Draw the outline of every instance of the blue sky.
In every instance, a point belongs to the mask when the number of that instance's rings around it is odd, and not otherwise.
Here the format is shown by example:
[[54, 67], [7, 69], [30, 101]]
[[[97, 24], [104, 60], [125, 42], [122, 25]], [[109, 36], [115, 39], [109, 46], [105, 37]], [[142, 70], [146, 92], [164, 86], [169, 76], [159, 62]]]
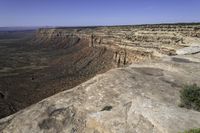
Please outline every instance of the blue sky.
[[189, 22], [200, 22], [200, 0], [0, 0], [0, 26], [64, 26], [77, 26], [100, 25], [119, 25], [136, 24], [159, 23]]

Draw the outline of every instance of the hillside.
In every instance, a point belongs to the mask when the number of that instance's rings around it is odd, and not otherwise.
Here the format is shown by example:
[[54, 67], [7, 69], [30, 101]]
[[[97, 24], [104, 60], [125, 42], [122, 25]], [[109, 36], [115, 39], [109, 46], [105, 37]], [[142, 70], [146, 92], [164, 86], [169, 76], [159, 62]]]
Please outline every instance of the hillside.
[[[0, 131], [5, 132], [36, 132], [63, 132], [92, 133], [108, 133], [135, 132], [174, 133], [200, 127], [200, 113], [196, 111], [182, 108], [179, 107], [180, 101], [180, 90], [187, 84], [199, 84], [200, 68], [199, 70], [200, 60], [200, 24], [165, 24], [163, 25], [118, 26], [110, 27], [88, 27], [66, 28], [62, 27], [56, 28], [46, 28], [40, 29], [29, 39], [23, 44], [18, 42], [13, 48], [13, 43], [2, 43], [1, 47], [7, 47], [13, 55], [0, 60], [11, 59], [1, 67], [0, 74], [0, 90], [2, 96], [0, 103], [4, 106], [1, 106], [2, 117], [16, 113], [0, 120]], [[6, 68], [8, 64], [12, 64], [12, 67]], [[20, 67], [22, 59], [24, 64]]]

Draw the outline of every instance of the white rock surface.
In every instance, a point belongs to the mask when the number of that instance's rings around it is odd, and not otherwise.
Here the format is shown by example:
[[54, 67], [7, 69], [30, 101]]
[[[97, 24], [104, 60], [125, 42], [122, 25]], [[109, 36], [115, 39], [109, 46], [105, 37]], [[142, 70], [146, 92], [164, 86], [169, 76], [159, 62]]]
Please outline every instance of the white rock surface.
[[176, 54], [181, 55], [192, 54], [200, 52], [200, 45], [198, 46], [193, 46], [187, 47], [180, 49], [179, 48], [176, 52]]

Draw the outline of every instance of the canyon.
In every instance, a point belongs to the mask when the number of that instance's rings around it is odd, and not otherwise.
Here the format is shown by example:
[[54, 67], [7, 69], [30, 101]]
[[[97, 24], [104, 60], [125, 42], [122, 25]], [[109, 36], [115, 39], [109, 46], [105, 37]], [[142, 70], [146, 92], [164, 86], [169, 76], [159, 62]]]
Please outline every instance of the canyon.
[[4, 133], [9, 132], [23, 133], [30, 132], [35, 133], [39, 132], [50, 133], [60, 132], [81, 133], [128, 133], [137, 132], [168, 133], [182, 132], [194, 128], [200, 128], [200, 113], [196, 111], [178, 107], [180, 101], [179, 92], [185, 84], [195, 84], [200, 85], [200, 23], [192, 24], [168, 24], [127, 26], [73, 27], [42, 28], [32, 33], [32, 35], [22, 39], [0, 40], [1, 61], [0, 70], [0, 118], [0, 131]]

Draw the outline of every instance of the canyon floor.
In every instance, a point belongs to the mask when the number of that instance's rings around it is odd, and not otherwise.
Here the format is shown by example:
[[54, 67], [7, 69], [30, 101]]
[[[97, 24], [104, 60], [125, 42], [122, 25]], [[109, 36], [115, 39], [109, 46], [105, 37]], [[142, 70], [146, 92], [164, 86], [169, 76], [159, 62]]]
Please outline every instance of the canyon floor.
[[[29, 44], [30, 38], [25, 38], [18, 37], [14, 39], [9, 39], [9, 38], [0, 40], [0, 106], [0, 118], [7, 116], [43, 99], [64, 90], [69, 89], [87, 80], [95, 75], [99, 73], [105, 72], [110, 69], [114, 67], [111, 60], [112, 60], [111, 52], [104, 48], [95, 48], [85, 47], [83, 43], [66, 49], [56, 48], [57, 49], [52, 48], [35, 46]], [[26, 37], [26, 32], [24, 34]]]
[[180, 101], [180, 91], [185, 85], [200, 84], [200, 24], [165, 24], [163, 25], [152, 25], [105, 27], [43, 28], [28, 34], [21, 35], [16, 38], [3, 37], [0, 41], [0, 115], [0, 132], [6, 132], [25, 133], [29, 132], [34, 133], [42, 132], [47, 133], [108, 133], [172, 133], [183, 132], [187, 130], [200, 127], [200, 112], [191, 109], [187, 109], [179, 107]]

